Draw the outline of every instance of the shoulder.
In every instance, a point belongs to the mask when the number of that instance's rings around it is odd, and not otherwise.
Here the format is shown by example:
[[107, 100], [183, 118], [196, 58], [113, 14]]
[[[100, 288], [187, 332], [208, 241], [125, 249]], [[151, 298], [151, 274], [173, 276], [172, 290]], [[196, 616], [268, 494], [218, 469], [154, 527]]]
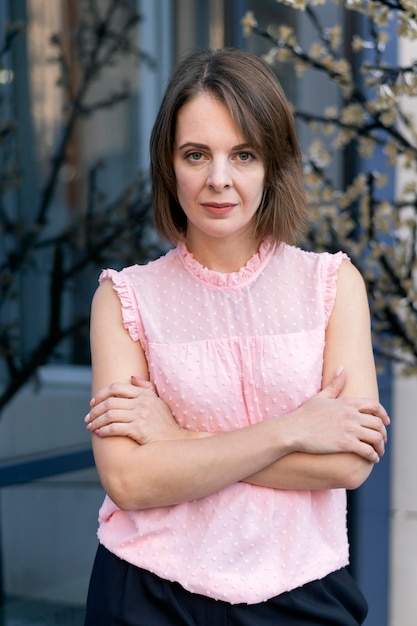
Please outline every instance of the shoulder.
[[336, 304], [342, 305], [346, 309], [350, 309], [361, 305], [367, 309], [368, 307], [368, 300], [365, 282], [359, 270], [350, 262], [343, 260], [337, 273], [336, 292]]
[[128, 294], [117, 286], [110, 280], [105, 280], [98, 286], [92, 300], [90, 326], [90, 339], [96, 338], [98, 342], [108, 341], [117, 337], [120, 339], [120, 334], [125, 335], [126, 330], [134, 342], [139, 339], [138, 323], [136, 309]]
[[275, 253], [278, 258], [281, 257], [312, 264], [319, 263], [336, 261], [340, 259], [349, 259], [349, 257], [342, 251], [331, 252], [323, 251], [318, 252], [302, 248], [298, 246], [285, 243], [281, 243], [277, 248]]
[[107, 269], [103, 270], [99, 277], [99, 285], [93, 297], [91, 312], [91, 328], [99, 327], [104, 333], [108, 327], [122, 327], [129, 332], [131, 338], [135, 341], [143, 337], [141, 317], [139, 310], [139, 301], [143, 304], [146, 294], [158, 293], [161, 281], [159, 280], [162, 275], [170, 276], [169, 269], [165, 266], [170, 264], [175, 256], [175, 250], [170, 250], [167, 254], [145, 265], [134, 265], [126, 267], [121, 270]]
[[287, 244], [281, 244], [276, 251], [276, 257], [279, 262], [283, 262], [299, 271], [309, 271], [316, 272], [324, 277], [329, 273], [333, 275], [338, 272], [339, 268], [343, 265], [351, 266], [350, 259], [343, 251], [331, 252], [317, 252], [308, 250], [295, 246]]
[[334, 253], [324, 252], [314, 252], [291, 246], [285, 246], [278, 250], [278, 256], [281, 252], [287, 276], [292, 276], [297, 279], [298, 285], [310, 295], [314, 292], [315, 298], [320, 292], [324, 307], [326, 326], [330, 316], [337, 317], [339, 311], [350, 312], [354, 309], [366, 311], [368, 306], [365, 284], [361, 274], [344, 252], [339, 251]]
[[364, 280], [360, 272], [350, 261], [347, 257], [343, 257], [341, 261], [338, 273], [338, 285], [347, 286], [345, 287], [354, 286], [364, 286]]
[[114, 283], [110, 280], [104, 280], [100, 282], [93, 296], [91, 308], [91, 322], [93, 323], [98, 319], [102, 317], [112, 317], [121, 318], [121, 312], [120, 299], [114, 288]]
[[137, 281], [144, 280], [149, 276], [150, 277], [162, 271], [164, 267], [169, 266], [174, 260], [176, 256], [176, 249], [171, 249], [165, 254], [157, 259], [141, 265], [137, 264], [127, 266], [120, 270], [116, 270], [110, 268], [102, 270], [99, 276], [99, 285], [107, 281], [113, 282], [116, 285], [125, 283], [129, 284]]
[[338, 271], [334, 299], [334, 305], [330, 312], [329, 329], [339, 328], [340, 332], [345, 334], [356, 326], [362, 328], [363, 331], [370, 328], [370, 314], [367, 290], [364, 279], [358, 269], [351, 262], [343, 261]]

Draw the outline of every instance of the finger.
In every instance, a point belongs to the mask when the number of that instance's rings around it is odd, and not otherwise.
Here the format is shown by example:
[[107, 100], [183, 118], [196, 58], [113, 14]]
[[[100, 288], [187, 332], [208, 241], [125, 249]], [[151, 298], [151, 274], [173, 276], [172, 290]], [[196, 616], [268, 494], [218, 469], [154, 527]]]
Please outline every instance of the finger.
[[360, 441], [373, 447], [378, 456], [381, 457], [385, 452], [385, 444], [387, 440], [385, 427], [380, 419], [373, 416], [364, 415], [361, 421], [359, 431], [352, 423], [352, 427], [349, 433]]
[[111, 409], [97, 416], [90, 416], [90, 418], [86, 425], [87, 430], [94, 432], [97, 429], [110, 424], [122, 423], [127, 424], [131, 422], [131, 415], [130, 411], [113, 409]]
[[137, 396], [139, 391], [137, 386], [135, 386], [129, 383], [113, 382], [112, 384], [104, 388], [100, 389], [90, 401], [90, 407], [95, 406], [110, 397], [132, 398]]
[[363, 413], [371, 414], [379, 418], [383, 423], [386, 426], [390, 425], [390, 418], [384, 407], [380, 403], [374, 404], [371, 403], [363, 405], [359, 408], [358, 406], [360, 412]]
[[382, 433], [376, 430], [368, 429], [366, 433], [363, 438], [364, 442], [372, 446], [380, 458], [385, 452], [385, 441], [384, 437]]
[[387, 430], [385, 425], [381, 418], [373, 413], [369, 413], [365, 411], [360, 411], [359, 409], [358, 418], [359, 422], [362, 427], [378, 432], [386, 439], [387, 437]]
[[334, 399], [338, 397], [342, 391], [344, 386], [346, 377], [344, 369], [341, 366], [336, 372], [333, 378], [327, 386], [322, 389], [318, 395], [324, 397], [331, 399]]
[[354, 407], [358, 411], [363, 414], [367, 414], [375, 416], [383, 422], [386, 427], [390, 424], [390, 419], [388, 414], [384, 407], [374, 398], [354, 397], [343, 397], [343, 401], [349, 406]]
[[84, 421], [88, 423], [96, 419], [100, 416], [104, 414], [109, 411], [120, 410], [128, 411], [132, 409], [132, 398], [128, 398], [114, 397], [111, 396], [102, 401], [98, 403], [90, 409], [89, 413], [85, 416]]
[[132, 376], [131, 377], [131, 383], [136, 386], [147, 389], [149, 389], [155, 392], [155, 387], [153, 383], [138, 376], [134, 375]]
[[119, 437], [121, 436], [133, 438], [129, 424], [116, 422], [116, 423], [107, 424], [94, 429], [92, 432], [95, 435], [99, 436], [100, 438], [109, 437]]
[[367, 442], [359, 441], [357, 448], [354, 452], [365, 459], [374, 464], [378, 463], [380, 459], [380, 456], [372, 445], [368, 444]]

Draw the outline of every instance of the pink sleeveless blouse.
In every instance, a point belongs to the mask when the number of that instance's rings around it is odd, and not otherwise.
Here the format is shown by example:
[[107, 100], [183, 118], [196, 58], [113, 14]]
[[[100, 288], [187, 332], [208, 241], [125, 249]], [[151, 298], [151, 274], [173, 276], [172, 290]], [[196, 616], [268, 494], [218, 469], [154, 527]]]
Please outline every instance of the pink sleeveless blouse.
[[[104, 270], [99, 280], [111, 279], [121, 302], [124, 324], [134, 341], [139, 341], [146, 354], [151, 379], [182, 427], [194, 430], [231, 431], [294, 410], [321, 389], [325, 328], [335, 300], [338, 267], [346, 255], [308, 252], [283, 244], [276, 250], [265, 241], [255, 256], [238, 272], [225, 274], [209, 270], [198, 263], [182, 243], [159, 259], [144, 266], [132, 266], [120, 271]], [[189, 591], [233, 603], [257, 603], [326, 575], [348, 563], [345, 490], [288, 491], [237, 483], [207, 497], [177, 505], [145, 510], [121, 511], [107, 496], [99, 512], [99, 541], [114, 554], [165, 579], [178, 582]]]

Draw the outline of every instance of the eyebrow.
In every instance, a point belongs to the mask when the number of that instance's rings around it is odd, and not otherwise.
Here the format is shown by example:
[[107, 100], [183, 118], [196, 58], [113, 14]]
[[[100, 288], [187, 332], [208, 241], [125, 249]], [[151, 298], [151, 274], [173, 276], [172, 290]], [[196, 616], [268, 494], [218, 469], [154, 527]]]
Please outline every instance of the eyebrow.
[[[182, 150], [188, 147], [203, 149], [207, 150], [210, 149], [208, 145], [202, 144], [195, 142], [186, 142], [178, 146], [178, 150]], [[249, 148], [253, 150], [254, 149], [251, 145], [247, 143], [243, 143], [232, 147], [231, 151], [235, 151], [244, 150]]]

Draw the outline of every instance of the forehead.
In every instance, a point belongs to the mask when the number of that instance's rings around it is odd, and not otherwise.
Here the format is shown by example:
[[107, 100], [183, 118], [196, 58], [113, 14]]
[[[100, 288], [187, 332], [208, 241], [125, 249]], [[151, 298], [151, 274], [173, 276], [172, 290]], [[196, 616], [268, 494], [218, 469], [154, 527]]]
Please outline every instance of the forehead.
[[191, 141], [200, 137], [213, 138], [217, 138], [222, 136], [226, 137], [230, 140], [236, 140], [236, 143], [244, 143], [246, 140], [243, 133], [234, 120], [229, 110], [225, 104], [213, 95], [205, 92], [202, 92], [187, 102], [178, 110], [175, 127], [175, 143], [177, 144], [185, 139]]

